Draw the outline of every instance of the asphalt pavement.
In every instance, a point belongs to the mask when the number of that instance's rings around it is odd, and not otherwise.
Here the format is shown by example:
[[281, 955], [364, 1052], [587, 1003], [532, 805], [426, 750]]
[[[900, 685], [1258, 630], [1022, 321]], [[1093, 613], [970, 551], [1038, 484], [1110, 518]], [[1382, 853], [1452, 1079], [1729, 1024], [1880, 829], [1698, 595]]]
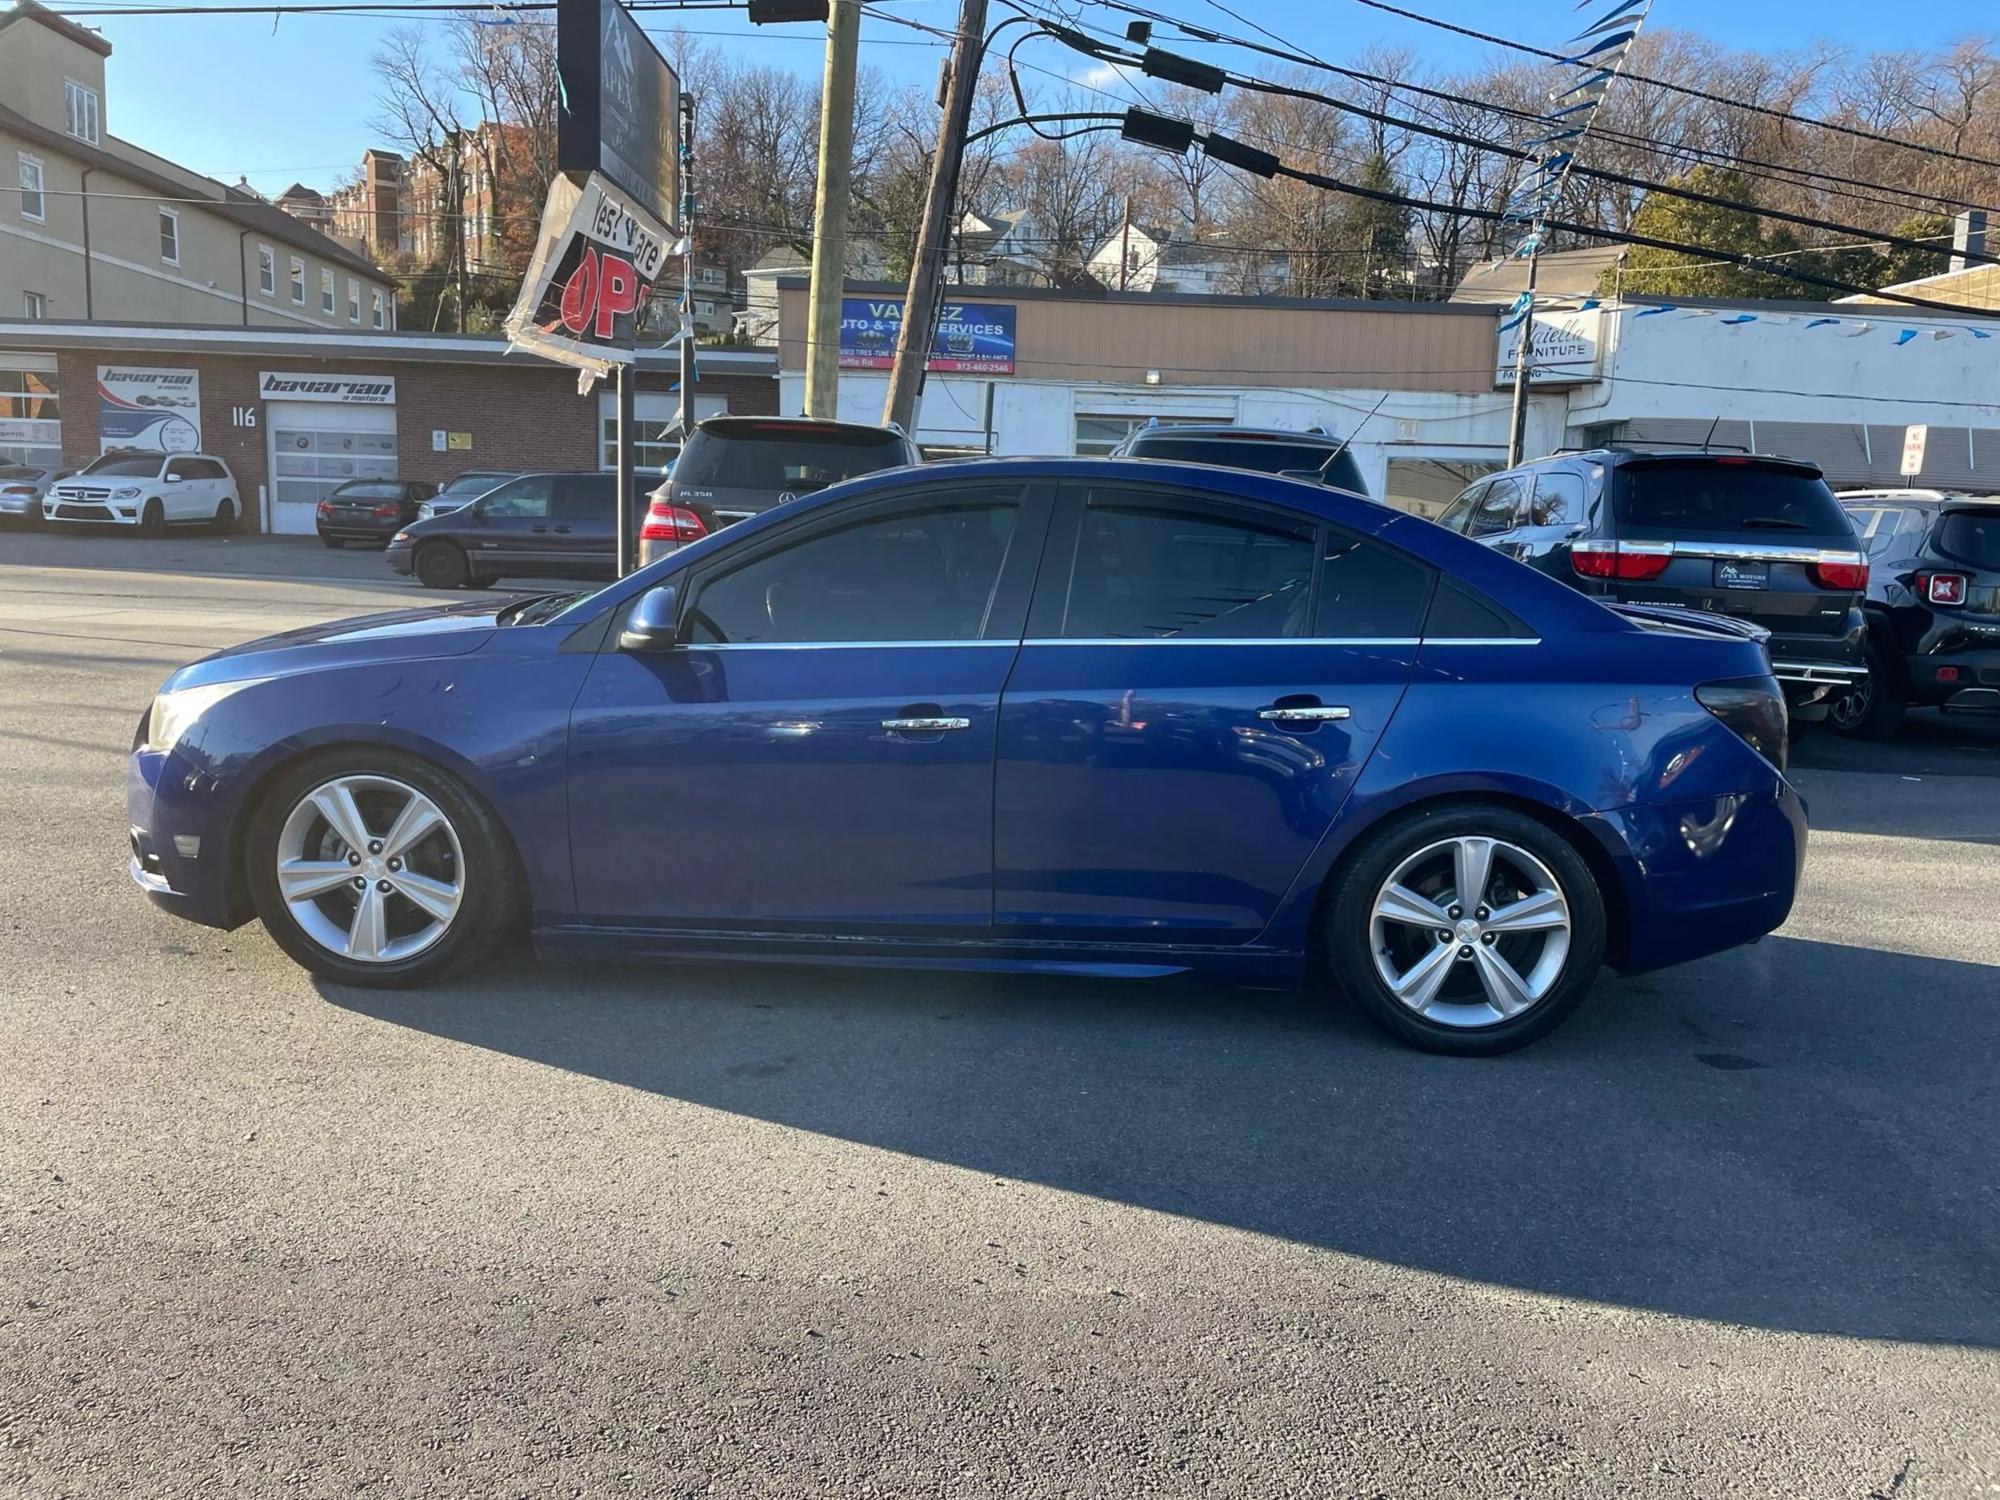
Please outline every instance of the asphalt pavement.
[[172, 665], [251, 634], [438, 598], [387, 574], [380, 556], [270, 540], [0, 535], [0, 1495], [21, 1496], [1538, 1496], [1954, 1497], [2000, 1493], [2000, 918], [2000, 730], [1929, 716], [1887, 748], [1808, 737], [1797, 770], [1815, 825], [1805, 891], [1789, 925], [1754, 947], [1631, 981], [1611, 978], [1553, 1039], [1507, 1059], [1462, 1062], [1400, 1051], [1337, 1002], [1183, 981], [1127, 983], [750, 967], [605, 968], [508, 959], [432, 992], [366, 993], [311, 981], [253, 925], [227, 935], [174, 922], [145, 904], [124, 875], [123, 764], [139, 712]]

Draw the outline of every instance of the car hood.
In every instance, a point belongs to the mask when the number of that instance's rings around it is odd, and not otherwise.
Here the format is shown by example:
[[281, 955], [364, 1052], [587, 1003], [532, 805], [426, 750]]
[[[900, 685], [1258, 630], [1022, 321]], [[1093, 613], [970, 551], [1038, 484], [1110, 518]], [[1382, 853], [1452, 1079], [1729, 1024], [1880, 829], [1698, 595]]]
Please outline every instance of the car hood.
[[498, 627], [498, 614], [519, 599], [483, 600], [444, 607], [391, 611], [331, 622], [255, 639], [213, 654], [178, 670], [169, 681], [174, 688], [284, 675], [301, 670], [471, 653], [487, 642]]

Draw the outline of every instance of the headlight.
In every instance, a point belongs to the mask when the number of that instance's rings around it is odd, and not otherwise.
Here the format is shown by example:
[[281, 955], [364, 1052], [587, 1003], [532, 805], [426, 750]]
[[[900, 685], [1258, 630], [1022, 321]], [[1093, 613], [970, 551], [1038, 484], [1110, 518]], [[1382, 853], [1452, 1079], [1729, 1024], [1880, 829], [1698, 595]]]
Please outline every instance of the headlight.
[[128, 486], [115, 489], [112, 498], [121, 500], [138, 498], [142, 492], [140, 488], [135, 486]]
[[409, 531], [398, 531], [391, 537], [391, 545], [396, 543], [407, 542], [411, 539]]
[[146, 747], [155, 750], [171, 750], [208, 710], [228, 697], [265, 679], [246, 679], [159, 692], [154, 699], [149, 715], [145, 739]]

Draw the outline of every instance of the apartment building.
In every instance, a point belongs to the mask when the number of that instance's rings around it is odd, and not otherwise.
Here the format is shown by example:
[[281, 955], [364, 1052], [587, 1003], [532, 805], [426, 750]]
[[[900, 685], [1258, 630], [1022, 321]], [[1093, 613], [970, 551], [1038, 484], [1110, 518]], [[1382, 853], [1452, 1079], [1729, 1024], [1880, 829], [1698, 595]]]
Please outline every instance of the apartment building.
[[111, 133], [104, 64], [113, 49], [104, 38], [27, 0], [0, 11], [0, 317], [385, 331], [395, 326], [394, 286], [375, 264], [262, 198], [196, 173]]

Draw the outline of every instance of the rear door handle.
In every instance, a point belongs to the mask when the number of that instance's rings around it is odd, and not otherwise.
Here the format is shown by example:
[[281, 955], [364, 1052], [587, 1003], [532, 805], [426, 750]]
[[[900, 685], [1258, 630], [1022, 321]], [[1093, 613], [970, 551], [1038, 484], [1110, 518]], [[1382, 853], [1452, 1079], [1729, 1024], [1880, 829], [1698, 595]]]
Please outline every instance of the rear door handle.
[[558, 525], [552, 528], [556, 534], [570, 534], [572, 528], [568, 525]]
[[1346, 706], [1297, 705], [1293, 706], [1278, 705], [1260, 710], [1258, 716], [1262, 720], [1281, 724], [1292, 723], [1306, 724], [1348, 720], [1351, 716], [1351, 710]]
[[963, 717], [908, 717], [882, 720], [882, 728], [887, 731], [912, 733], [957, 730], [968, 730], [971, 726], [971, 719]]

